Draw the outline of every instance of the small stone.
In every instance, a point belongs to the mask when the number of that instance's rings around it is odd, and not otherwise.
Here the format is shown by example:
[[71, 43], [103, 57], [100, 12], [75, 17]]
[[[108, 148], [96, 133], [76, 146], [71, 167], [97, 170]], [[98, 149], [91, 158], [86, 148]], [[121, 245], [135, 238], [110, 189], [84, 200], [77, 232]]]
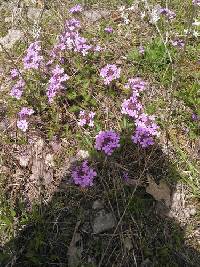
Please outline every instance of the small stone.
[[39, 19], [40, 15], [41, 15], [42, 9], [30, 7], [31, 8], [28, 8], [27, 16], [29, 19], [34, 21]]
[[[8, 49], [12, 48], [13, 45], [23, 37], [23, 33], [19, 30], [15, 29], [11, 29], [7, 32], [9, 33], [4, 37], [0, 38], [0, 43], [6, 48], [4, 49]], [[2, 51], [2, 49], [0, 46], [0, 51]]]
[[109, 11], [105, 10], [87, 10], [89, 11], [84, 11], [83, 14], [85, 17], [87, 19], [92, 22], [95, 22], [104, 17], [107, 17], [110, 13]]
[[92, 208], [92, 209], [97, 210], [103, 209], [104, 206], [102, 201], [98, 200], [97, 200], [95, 201], [94, 202]]
[[126, 236], [128, 237], [125, 237], [124, 242], [124, 246], [126, 250], [130, 251], [133, 247], [132, 241], [130, 237]]
[[79, 152], [77, 154], [77, 160], [81, 159], [79, 160], [85, 160], [89, 158], [89, 152], [85, 150], [79, 150]]
[[112, 214], [113, 213], [107, 213], [106, 215], [104, 210], [103, 210], [101, 211], [100, 211], [98, 216], [94, 219], [93, 228], [93, 232], [94, 234], [98, 234], [109, 230], [113, 228], [115, 225], [115, 220]]

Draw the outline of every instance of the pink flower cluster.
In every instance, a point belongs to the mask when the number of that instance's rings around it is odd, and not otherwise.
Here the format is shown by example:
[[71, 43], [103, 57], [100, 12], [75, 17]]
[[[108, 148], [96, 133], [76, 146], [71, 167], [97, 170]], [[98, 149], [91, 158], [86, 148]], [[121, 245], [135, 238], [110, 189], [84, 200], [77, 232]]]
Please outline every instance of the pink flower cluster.
[[64, 73], [64, 69], [62, 68], [58, 65], [56, 65], [56, 66], [52, 71], [52, 76], [51, 76], [47, 90], [47, 94], [48, 100], [50, 103], [54, 100], [53, 99], [56, 95], [58, 91], [64, 88], [62, 83], [69, 79], [69, 77], [68, 75]]
[[80, 111], [79, 118], [78, 126], [79, 124], [79, 126], [83, 126], [87, 125], [91, 127], [95, 126], [94, 125], [94, 119], [95, 113], [93, 112]]
[[96, 136], [96, 140], [95, 147], [97, 150], [102, 151], [107, 155], [111, 155], [114, 151], [116, 148], [120, 147], [120, 136], [118, 134], [111, 130], [112, 131], [100, 131], [98, 135]]
[[185, 45], [183, 40], [177, 38], [173, 40], [171, 40], [171, 44], [175, 47], [183, 48], [184, 46]]
[[100, 76], [104, 79], [104, 83], [105, 85], [109, 85], [112, 81], [117, 79], [120, 78], [121, 69], [119, 68], [114, 64], [107, 64], [106, 66], [102, 68], [100, 72]]
[[154, 144], [154, 140], [153, 137], [159, 135], [158, 130], [159, 128], [155, 121], [155, 117], [154, 116], [150, 116], [144, 113], [143, 112], [135, 122], [136, 128], [135, 134], [132, 137], [132, 141], [137, 144], [138, 143], [144, 148]]
[[138, 118], [141, 114], [143, 110], [143, 106], [142, 105], [138, 99], [137, 96], [131, 96], [129, 99], [125, 99], [123, 103], [122, 104], [122, 114], [126, 114], [135, 119]]
[[33, 109], [27, 108], [28, 107], [23, 107], [19, 113], [18, 112], [19, 118], [19, 120], [17, 122], [17, 127], [23, 131], [24, 132], [26, 132], [28, 128], [28, 124], [27, 117], [33, 114], [34, 113]]
[[111, 33], [113, 32], [113, 28], [109, 26], [105, 28], [104, 31], [110, 34]]
[[38, 41], [31, 43], [27, 50], [27, 54], [24, 59], [24, 69], [37, 69], [41, 66], [43, 59], [44, 58], [40, 55], [41, 47], [40, 42]]
[[10, 94], [11, 96], [19, 100], [21, 97], [23, 93], [25, 84], [24, 80], [20, 77], [19, 79], [14, 85], [11, 89]]
[[164, 15], [170, 20], [174, 19], [176, 17], [176, 13], [175, 12], [170, 10], [171, 9], [165, 8], [161, 8], [160, 10], [160, 14]]
[[19, 77], [20, 73], [19, 73], [18, 69], [15, 68], [10, 71], [11, 77], [13, 80], [14, 80]]
[[89, 167], [88, 162], [89, 161], [84, 161], [80, 166], [76, 166], [72, 172], [72, 178], [74, 182], [76, 185], [80, 185], [81, 187], [85, 187], [92, 186], [93, 184], [94, 178], [97, 174], [93, 169]]
[[154, 116], [148, 116], [147, 114], [143, 113], [143, 107], [138, 97], [139, 97], [139, 92], [144, 91], [147, 85], [147, 83], [137, 76], [136, 78], [129, 79], [127, 85], [126, 83], [126, 88], [130, 88], [132, 91], [132, 95], [129, 99], [125, 100], [122, 104], [122, 114], [126, 114], [135, 119], [136, 130], [133, 136], [132, 137], [132, 141], [135, 143], [139, 144], [144, 148], [154, 144], [153, 136], [158, 136], [158, 127], [156, 123], [155, 124], [155, 120]]
[[69, 9], [69, 13], [73, 14], [80, 13], [83, 9], [81, 5], [79, 4], [78, 4], [73, 7]]
[[79, 34], [80, 22], [77, 20], [73, 18], [73, 19], [66, 21], [65, 25], [65, 29], [63, 33], [59, 36], [59, 40], [58, 44], [55, 45], [51, 54], [53, 57], [54, 58], [58, 56], [60, 52], [67, 50], [81, 53], [84, 56], [88, 54], [89, 50], [91, 50], [93, 47], [91, 45], [87, 44], [87, 40]]
[[145, 90], [147, 86], [147, 82], [143, 81], [140, 77], [137, 77], [129, 79], [127, 84], [125, 84], [125, 88], [129, 89], [133, 89], [131, 90], [139, 95], [139, 91], [140, 92]]

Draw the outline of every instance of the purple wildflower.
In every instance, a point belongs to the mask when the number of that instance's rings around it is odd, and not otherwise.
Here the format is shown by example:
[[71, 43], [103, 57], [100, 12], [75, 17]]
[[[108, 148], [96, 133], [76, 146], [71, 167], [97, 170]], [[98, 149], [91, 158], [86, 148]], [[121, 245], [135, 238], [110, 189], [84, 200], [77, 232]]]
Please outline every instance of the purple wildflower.
[[198, 6], [200, 6], [200, 0], [194, 0], [192, 1], [193, 5]]
[[133, 136], [132, 137], [132, 141], [135, 143], [139, 144], [144, 148], [154, 144], [153, 136], [158, 136], [159, 134], [158, 130], [159, 128], [155, 121], [155, 117], [154, 116], [150, 116], [144, 113], [143, 112], [135, 122], [136, 126], [136, 130]]
[[78, 166], [73, 170], [71, 175], [72, 175], [73, 180], [76, 185], [80, 185], [81, 187], [85, 187], [92, 186], [94, 178], [97, 174], [93, 169], [88, 166], [88, 161], [85, 161], [81, 164], [83, 165]]
[[78, 13], [82, 11], [83, 9], [81, 5], [79, 4], [78, 4], [73, 7], [69, 9], [69, 12], [72, 14]]
[[179, 39], [176, 38], [175, 40], [171, 40], [171, 44], [175, 47], [183, 48], [184, 46], [185, 45], [183, 40]]
[[20, 118], [21, 119], [27, 116], [29, 116], [33, 114], [34, 112], [34, 110], [30, 108], [25, 107], [24, 106], [18, 114]]
[[138, 101], [137, 97], [133, 97], [133, 96], [128, 99], [125, 99], [123, 103], [122, 104], [122, 114], [126, 114], [135, 119], [138, 118], [138, 117], [142, 112], [143, 107], [142, 106], [140, 102]]
[[24, 132], [26, 132], [28, 128], [28, 123], [26, 119], [21, 119], [23, 120], [18, 120], [17, 123], [17, 127], [23, 131]]
[[25, 83], [24, 80], [20, 79], [12, 88], [10, 94], [11, 96], [19, 100], [21, 97], [24, 90]]
[[70, 78], [69, 77], [67, 74], [64, 74], [64, 69], [62, 68], [58, 65], [56, 65], [56, 66], [52, 71], [52, 77], [50, 78], [49, 85], [47, 91], [47, 96], [50, 103], [54, 100], [53, 99], [59, 90], [63, 89], [63, 87], [62, 83]]
[[23, 106], [21, 110], [18, 114], [19, 116], [19, 120], [17, 122], [17, 127], [23, 131], [26, 132], [27, 128], [28, 130], [28, 125], [27, 116], [29, 116], [33, 114], [34, 112], [34, 110], [30, 108], [24, 107]]
[[132, 141], [137, 144], [139, 144], [144, 148], [148, 147], [149, 146], [154, 144], [154, 142], [153, 137], [152, 137], [147, 129], [142, 127], [136, 127], [136, 130], [133, 136], [132, 137]]
[[109, 33], [109, 34], [113, 32], [113, 28], [111, 27], [107, 27], [103, 30], [108, 33]]
[[158, 130], [159, 128], [155, 121], [155, 117], [154, 116], [150, 116], [144, 113], [143, 113], [137, 118], [139, 119], [136, 119], [135, 123], [137, 127], [144, 128], [148, 131], [150, 135], [154, 136], [158, 136], [159, 134]]
[[120, 74], [121, 70], [120, 68], [116, 68], [118, 67], [114, 64], [108, 64], [103, 68], [101, 69], [100, 74], [101, 77], [104, 78], [104, 84], [109, 85], [112, 81], [117, 79], [120, 78]]
[[160, 14], [165, 15], [167, 18], [171, 20], [175, 18], [176, 17], [176, 13], [175, 12], [170, 10], [171, 9], [165, 8], [161, 8], [160, 10]]
[[79, 33], [78, 31], [80, 27], [80, 23], [79, 21], [75, 19], [71, 19], [71, 20], [66, 21], [65, 25], [65, 29], [63, 33], [59, 36], [59, 40], [58, 44], [55, 45], [51, 53], [51, 55], [54, 59], [55, 58], [60, 54], [58, 53], [67, 50], [68, 50], [81, 53], [84, 56], [88, 54], [89, 50], [93, 49], [92, 48], [92, 46], [88, 44], [86, 38], [82, 37]]
[[147, 86], [147, 82], [143, 81], [140, 77], [135, 77], [137, 78], [132, 78], [128, 80], [128, 82], [125, 86], [125, 88], [129, 89], [130, 87], [133, 91], [134, 92], [138, 92], [143, 91], [145, 90]]
[[199, 121], [200, 119], [200, 115], [199, 117], [196, 113], [192, 113], [192, 120], [195, 121]]
[[41, 48], [40, 42], [38, 41], [35, 42], [30, 44], [29, 48], [27, 50], [27, 54], [24, 59], [24, 68], [27, 69], [38, 69], [40, 66], [42, 62], [43, 58], [40, 54]]
[[15, 68], [11, 70], [10, 75], [11, 73], [11, 78], [14, 79], [18, 78], [20, 74], [18, 70]]
[[98, 52], [100, 52], [102, 50], [101, 46], [98, 45], [93, 47], [93, 51]]
[[142, 46], [143, 45], [139, 46], [139, 50], [138, 48], [139, 54], [144, 55], [145, 51], [144, 47]]
[[120, 136], [118, 134], [111, 130], [112, 131], [100, 131], [96, 138], [95, 148], [102, 151], [107, 155], [111, 155], [114, 151], [116, 148], [120, 147]]
[[127, 182], [129, 180], [129, 176], [128, 172], [124, 171], [123, 170], [122, 176], [125, 182]]
[[79, 120], [78, 125], [82, 126], [89, 125], [87, 126], [93, 127], [94, 125], [94, 118], [95, 114], [94, 112], [90, 112], [80, 111], [79, 118]]

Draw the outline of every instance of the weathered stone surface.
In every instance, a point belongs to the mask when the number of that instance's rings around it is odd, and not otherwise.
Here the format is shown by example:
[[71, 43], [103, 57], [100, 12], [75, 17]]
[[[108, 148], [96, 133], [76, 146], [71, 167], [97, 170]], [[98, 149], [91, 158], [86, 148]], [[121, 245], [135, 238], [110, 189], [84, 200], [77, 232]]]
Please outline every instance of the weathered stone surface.
[[93, 228], [93, 233], [98, 234], [107, 231], [111, 229], [115, 226], [115, 219], [112, 214], [113, 213], [108, 213], [106, 214], [104, 210], [103, 210], [99, 212], [97, 216], [94, 220], [92, 228]]
[[[4, 37], [0, 38], [0, 43], [7, 49], [13, 48], [11, 47], [19, 40], [23, 37], [23, 33], [19, 30], [15, 29], [11, 29], [7, 32], [9, 33]], [[0, 46], [0, 51], [2, 51], [2, 49]]]
[[34, 21], [39, 19], [40, 15], [41, 15], [42, 9], [30, 7], [31, 8], [28, 8], [27, 16], [29, 19]]
[[84, 11], [83, 14], [84, 15], [86, 19], [90, 20], [91, 22], [95, 22], [104, 17], [105, 17], [109, 16], [110, 12], [107, 10], [87, 10], [89, 11]]
[[97, 200], [95, 201], [94, 202], [92, 207], [94, 210], [98, 210], [103, 209], [104, 206], [102, 201], [98, 200]]

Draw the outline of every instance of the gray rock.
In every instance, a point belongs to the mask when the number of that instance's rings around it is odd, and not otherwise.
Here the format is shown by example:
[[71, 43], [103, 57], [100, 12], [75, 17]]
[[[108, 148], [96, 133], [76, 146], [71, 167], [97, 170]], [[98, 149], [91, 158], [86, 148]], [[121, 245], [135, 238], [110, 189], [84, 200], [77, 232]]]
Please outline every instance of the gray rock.
[[[13, 48], [11, 47], [19, 40], [23, 37], [23, 33], [19, 30], [15, 29], [11, 29], [7, 32], [9, 33], [4, 37], [0, 38], [0, 43], [7, 49]], [[2, 49], [0, 46], [0, 51], [2, 51]]]
[[31, 8], [28, 8], [27, 16], [29, 19], [34, 21], [39, 19], [40, 15], [41, 15], [42, 9], [30, 7]]
[[93, 232], [94, 234], [98, 234], [109, 230], [113, 228], [115, 225], [115, 219], [112, 214], [113, 213], [107, 213], [106, 215], [104, 210], [103, 210], [99, 212], [97, 217], [94, 220], [92, 228], [93, 228]]
[[94, 202], [92, 208], [92, 209], [97, 210], [103, 209], [104, 206], [102, 201], [98, 200], [97, 200], [95, 201]]
[[87, 10], [89, 11], [84, 11], [83, 14], [85, 17], [87, 19], [92, 22], [95, 22], [104, 17], [110, 16], [108, 15], [111, 13], [107, 10]]

